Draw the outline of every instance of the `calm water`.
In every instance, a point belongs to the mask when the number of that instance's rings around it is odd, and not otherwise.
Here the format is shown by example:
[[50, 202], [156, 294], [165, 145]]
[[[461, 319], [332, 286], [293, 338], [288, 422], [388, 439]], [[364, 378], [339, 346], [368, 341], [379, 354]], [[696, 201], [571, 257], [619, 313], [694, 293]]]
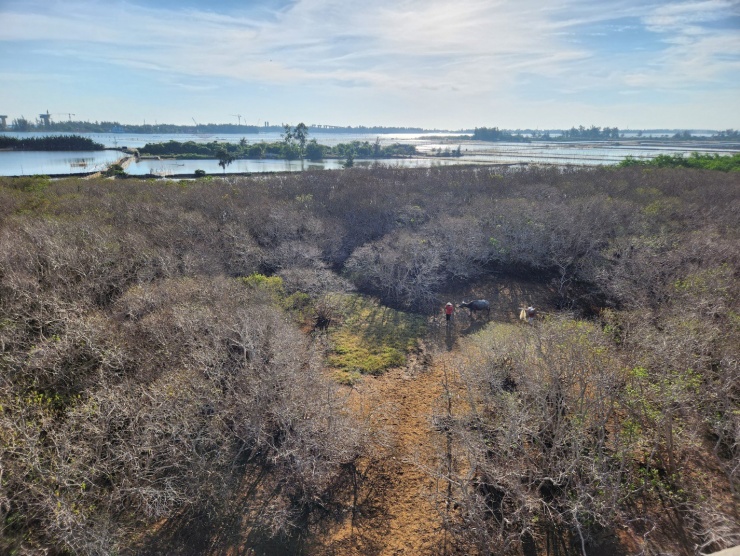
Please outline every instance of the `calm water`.
[[[225, 173], [216, 160], [154, 160], [146, 159], [129, 165], [126, 170], [129, 175], [143, 175], [152, 174], [160, 176], [171, 176], [181, 174], [192, 174], [198, 169], [204, 170], [207, 174], [218, 175]], [[226, 168], [226, 173], [250, 173], [296, 171], [309, 170], [336, 170], [342, 168], [342, 161], [333, 159], [320, 162], [275, 160], [236, 160]], [[369, 167], [376, 163], [392, 166], [411, 168], [455, 164], [457, 161], [432, 158], [414, 158], [406, 159], [355, 160], [355, 167]]]
[[[353, 141], [366, 141], [373, 143], [378, 139], [382, 145], [397, 143], [414, 145], [420, 153], [428, 155], [447, 149], [453, 151], [460, 147], [463, 156], [459, 158], [422, 158], [383, 160], [378, 162], [403, 167], [428, 167], [436, 165], [465, 164], [521, 164], [528, 163], [589, 165], [616, 164], [628, 156], [640, 159], [649, 159], [661, 154], [688, 154], [692, 152], [728, 154], [740, 152], [740, 145], [701, 144], [661, 145], [652, 140], [606, 143], [594, 142], [554, 143], [495, 143], [463, 140], [455, 133], [435, 134], [433, 139], [427, 134], [365, 134], [315, 133], [310, 136], [322, 144], [332, 146]], [[123, 156], [118, 150], [88, 152], [30, 152], [0, 151], [0, 175], [63, 174], [84, 173], [100, 170]], [[91, 133], [81, 134], [110, 148], [137, 148], [149, 143], [174, 141], [204, 143], [213, 141], [236, 143], [243, 138], [252, 143], [263, 141], [270, 142], [281, 140], [279, 133], [194, 135], [190, 134], [139, 134]], [[154, 174], [159, 175], [191, 174], [198, 168], [209, 174], [223, 174], [216, 160], [144, 160], [127, 166], [127, 173], [134, 175]], [[237, 160], [227, 167], [227, 173], [298, 171], [306, 169], [341, 169], [341, 161], [327, 160], [320, 163], [276, 160]], [[39, 132], [27, 133], [6, 132], [7, 136], [34, 137], [56, 134]], [[355, 161], [358, 166], [369, 165], [373, 161]]]
[[0, 151], [0, 176], [16, 176], [40, 174], [46, 175], [87, 173], [104, 170], [110, 164], [115, 162], [123, 156], [122, 152], [110, 150], [108, 151]]

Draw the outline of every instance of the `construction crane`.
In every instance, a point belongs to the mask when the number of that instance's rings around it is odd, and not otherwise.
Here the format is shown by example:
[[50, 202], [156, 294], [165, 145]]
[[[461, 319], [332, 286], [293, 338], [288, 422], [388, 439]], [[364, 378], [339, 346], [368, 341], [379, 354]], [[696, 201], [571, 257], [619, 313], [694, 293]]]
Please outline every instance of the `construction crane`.
[[61, 115], [59, 116], [67, 115], [70, 122], [72, 121], [71, 118], [72, 116], [76, 116], [76, 114], [72, 113], [55, 113], [51, 115]]
[[242, 115], [240, 114], [234, 114], [236, 115], [232, 115], [232, 117], [237, 117], [238, 119], [238, 124], [240, 127], [241, 123], [241, 119]]
[[195, 121], [194, 117], [191, 117], [191, 118], [193, 121], [196, 127], [196, 128], [200, 125]]

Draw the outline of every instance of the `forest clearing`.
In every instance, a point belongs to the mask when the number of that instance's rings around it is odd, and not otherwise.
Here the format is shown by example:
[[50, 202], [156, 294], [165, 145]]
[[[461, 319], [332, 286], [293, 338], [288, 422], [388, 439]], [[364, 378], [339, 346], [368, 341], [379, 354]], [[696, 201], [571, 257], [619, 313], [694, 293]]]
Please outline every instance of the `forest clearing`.
[[[17, 554], [313, 554], [340, 555], [511, 554], [704, 554], [739, 544], [740, 397], [738, 285], [740, 182], [737, 172], [632, 166], [617, 169], [448, 167], [411, 170], [384, 168], [186, 181], [92, 179], [0, 178], [0, 518], [0, 551]], [[488, 299], [491, 314], [460, 308], [461, 301]], [[532, 304], [540, 312], [533, 325], [519, 320], [519, 311]], [[457, 306], [449, 326], [442, 310], [448, 300]]]

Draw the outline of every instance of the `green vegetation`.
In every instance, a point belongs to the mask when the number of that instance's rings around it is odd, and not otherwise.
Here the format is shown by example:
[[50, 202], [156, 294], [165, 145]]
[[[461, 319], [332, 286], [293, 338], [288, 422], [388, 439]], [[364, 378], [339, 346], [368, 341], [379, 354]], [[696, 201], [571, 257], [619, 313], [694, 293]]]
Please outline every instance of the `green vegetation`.
[[440, 147], [435, 150], [433, 148], [431, 152], [433, 156], [444, 157], [462, 157], [462, 149], [460, 145], [456, 149], [452, 150], [448, 147], [444, 149]]
[[[201, 159], [215, 159], [221, 149], [234, 154], [238, 153], [240, 154], [244, 151], [244, 147], [240, 144], [219, 143], [215, 141], [207, 143], [197, 143], [193, 141], [180, 142], [172, 140], [164, 143], [148, 143], [143, 147], [139, 148], [140, 154], [145, 155], [165, 156], [178, 158]], [[260, 151], [259, 156], [263, 155]], [[250, 149], [246, 149], [247, 153]]]
[[329, 149], [323, 145], [319, 145], [314, 138], [307, 143], [305, 152], [308, 159], [312, 161], [318, 161], [322, 160], [325, 156]]
[[560, 136], [555, 139], [572, 140], [598, 140], [619, 139], [619, 129], [616, 127], [611, 128], [607, 127], [602, 128], [597, 126], [592, 126], [586, 129], [583, 125], [578, 127], [579, 128], [573, 127], [568, 130], [564, 130], [561, 136]]
[[22, 116], [21, 118], [15, 118], [12, 123], [13, 128], [17, 131], [24, 132], [31, 131], [34, 127], [33, 123]]
[[121, 164], [111, 164], [104, 173], [105, 176], [110, 177], [122, 177], [126, 176], [125, 170]]
[[142, 155], [164, 156], [185, 159], [232, 157], [231, 159], [247, 159], [280, 158], [291, 160], [305, 157], [314, 161], [329, 157], [334, 158], [390, 158], [416, 155], [416, 148], [412, 145], [396, 144], [381, 146], [378, 140], [374, 143], [355, 141], [348, 143], [341, 143], [333, 147], [318, 144], [315, 139], [308, 140], [308, 127], [302, 122], [293, 128], [287, 124], [283, 128], [282, 141], [269, 143], [263, 142], [250, 144], [246, 138], [242, 138], [238, 143], [213, 142], [205, 143], [169, 141], [165, 143], [149, 143], [139, 150]]
[[[600, 141], [620, 139], [622, 135], [618, 127], [603, 127], [593, 126], [587, 127], [581, 126], [569, 128], [571, 129], [542, 131], [530, 129], [524, 131], [528, 136], [521, 135], [520, 130], [513, 132], [495, 127], [491, 128], [482, 127], [474, 129], [473, 139], [485, 141], [528, 142], [532, 140], [561, 141]], [[672, 130], [652, 130], [652, 132], [662, 132], [664, 138], [679, 141], [704, 141], [708, 140], [717, 141], [737, 141], [740, 136], [739, 132], [732, 129], [720, 131], [710, 137], [693, 135], [687, 130], [677, 132], [668, 137], [667, 132]], [[640, 131], [636, 134], [640, 137], [644, 134]]]
[[208, 159], [219, 158], [219, 153], [226, 153], [236, 159], [248, 159], [281, 158], [291, 160], [304, 156], [310, 160], [320, 160], [324, 158], [347, 158], [351, 152], [356, 158], [388, 158], [412, 156], [417, 154], [416, 149], [413, 145], [393, 144], [384, 146], [358, 141], [338, 144], [334, 147], [318, 144], [315, 139], [307, 140], [302, 148], [300, 143], [295, 143], [289, 134], [282, 142], [269, 142], [250, 143], [245, 140], [239, 143], [212, 142], [204, 143], [169, 141], [165, 143], [148, 143], [138, 151], [143, 155], [163, 156], [181, 159]]
[[216, 153], [216, 157], [219, 161], [218, 163], [222, 168], [225, 174], [226, 167], [232, 163], [236, 158], [236, 157], [225, 149], [219, 149]]
[[649, 160], [638, 160], [630, 156], [626, 157], [618, 166], [624, 167], [637, 166], [663, 168], [690, 168], [723, 171], [724, 172], [733, 172], [740, 171], [740, 154], [722, 156], [718, 154], [700, 154], [694, 151], [689, 157], [685, 157], [680, 154], [668, 155], [660, 155]]
[[480, 128], [475, 128], [474, 133], [472, 137], [474, 140], [489, 141], [524, 142], [528, 142], [528, 139], [520, 135], [515, 135], [505, 130], [501, 130], [497, 127], [490, 128], [482, 127]]
[[332, 349], [328, 359], [328, 364], [339, 371], [338, 378], [343, 384], [351, 384], [357, 381], [362, 374], [380, 374], [389, 368], [405, 365], [407, 353], [417, 347], [417, 343], [425, 331], [425, 321], [422, 317], [388, 308], [369, 298], [359, 295], [332, 296], [329, 301], [334, 307], [339, 316], [340, 325], [330, 330], [330, 338]]
[[719, 140], [724, 140], [735, 141], [740, 140], [740, 131], [732, 129], [728, 129], [726, 130], [720, 131], [716, 134], [712, 136], [712, 139]]
[[105, 146], [88, 138], [75, 135], [70, 135], [50, 136], [34, 138], [24, 138], [20, 139], [0, 134], [0, 149], [28, 150], [37, 151], [88, 151], [103, 150]]
[[[619, 129], [616, 127], [613, 128], [592, 126], [588, 128], [580, 126], [561, 131], [562, 133], [553, 137], [547, 132], [541, 133], [536, 130], [531, 131], [532, 139], [538, 139], [551, 141], [566, 140], [598, 140], [619, 139]], [[483, 127], [479, 128], [475, 128], [472, 138], [476, 140], [487, 141], [524, 142], [529, 142], [531, 139], [520, 134], [515, 134], [506, 130], [502, 130], [497, 127], [490, 128]]]
[[341, 158], [347, 158], [351, 153], [354, 158], [388, 158], [412, 156], [417, 154], [415, 146], [396, 143], [385, 146], [380, 145], [377, 141], [373, 143], [366, 141], [353, 141], [349, 143], [341, 143], [332, 148], [328, 153]]
[[553, 136], [548, 131], [542, 132], [538, 130], [528, 130], [531, 138], [505, 130], [501, 130], [497, 127], [489, 128], [484, 127], [475, 129], [472, 138], [477, 140], [488, 141], [523, 142], [528, 142], [534, 139], [538, 140], [555, 141], [564, 141], [585, 140], [583, 141], [618, 139], [621, 136], [618, 128], [592, 126], [588, 128], [580, 126], [564, 130], [557, 135]]
[[350, 149], [344, 152], [346, 152], [346, 158], [343, 164], [343, 168], [348, 169], [354, 167], [354, 150]]
[[253, 273], [248, 276], [237, 279], [253, 292], [263, 296], [269, 302], [280, 307], [289, 313], [298, 324], [302, 324], [309, 320], [315, 312], [315, 301], [310, 296], [303, 292], [297, 291], [290, 294], [286, 291], [284, 280], [279, 276], [268, 276], [258, 273]]
[[303, 158], [305, 154], [305, 150], [307, 139], [308, 133], [308, 129], [306, 125], [301, 122], [294, 129], [292, 135], [293, 139], [297, 142], [301, 158]]

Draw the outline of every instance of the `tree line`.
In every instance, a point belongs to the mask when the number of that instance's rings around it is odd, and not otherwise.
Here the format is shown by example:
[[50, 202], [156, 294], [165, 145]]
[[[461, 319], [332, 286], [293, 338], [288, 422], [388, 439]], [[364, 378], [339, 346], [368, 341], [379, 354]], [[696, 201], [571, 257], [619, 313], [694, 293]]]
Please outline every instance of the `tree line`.
[[73, 135], [50, 136], [27, 138], [17, 138], [9, 136], [0, 135], [0, 149], [26, 150], [39, 151], [88, 151], [103, 150], [105, 147], [101, 144], [89, 138]]
[[475, 128], [471, 139], [485, 141], [528, 142], [533, 139], [546, 140], [595, 140], [618, 139], [620, 135], [618, 128], [592, 126], [588, 128], [580, 126], [564, 130], [558, 135], [553, 135], [549, 132], [532, 131], [529, 137], [496, 127], [488, 128], [487, 127]]
[[266, 142], [262, 141], [251, 143], [244, 138], [239, 143], [213, 142], [205, 143], [169, 141], [164, 143], [149, 143], [138, 149], [140, 154], [187, 159], [210, 158], [221, 158], [221, 154], [225, 153], [236, 159], [252, 159], [275, 158], [294, 160], [301, 158], [318, 161], [327, 158], [346, 158], [350, 157], [367, 158], [392, 158], [418, 155], [415, 146], [399, 144], [381, 145], [379, 141], [372, 143], [365, 141], [355, 141], [330, 146], [319, 144], [315, 139], [307, 140], [302, 145], [291, 138], [286, 141]]
[[593, 125], [587, 128], [581, 125], [581, 126], [571, 128], [562, 132], [560, 138], [570, 140], [574, 139], [579, 140], [594, 140], [619, 139], [619, 128], [615, 127], [612, 128], [608, 127], [601, 128]]
[[165, 124], [124, 124], [117, 121], [77, 121], [73, 120], [63, 121], [55, 121], [51, 120], [47, 123], [39, 120], [34, 121], [21, 117], [12, 120], [11, 125], [13, 131], [27, 132], [34, 131], [46, 131], [76, 133], [137, 133], [141, 134], [222, 133], [237, 133], [255, 134], [265, 129], [254, 125], [230, 124], [221, 124], [213, 123], [189, 125]]
[[[164, 123], [148, 124], [127, 124], [116, 121], [84, 121], [70, 119], [75, 114], [69, 114], [69, 120], [54, 121], [50, 119], [48, 124], [38, 119], [32, 120], [22, 117], [12, 119], [10, 126], [15, 131], [50, 131], [80, 133], [108, 133], [112, 132], [123, 133], [159, 134], [164, 133], [168, 134], [229, 133], [237, 134], [241, 133], [252, 134], [281, 131], [284, 126], [270, 125], [259, 125], [219, 123], [211, 123], [188, 125], [168, 124]], [[382, 134], [393, 133], [420, 133], [427, 130], [417, 127], [393, 126], [308, 126], [312, 133]]]
[[514, 134], [506, 130], [502, 130], [497, 127], [489, 128], [485, 127], [475, 128], [472, 139], [477, 140], [498, 142], [496, 141], [517, 142], [528, 142], [529, 139], [519, 134]]

